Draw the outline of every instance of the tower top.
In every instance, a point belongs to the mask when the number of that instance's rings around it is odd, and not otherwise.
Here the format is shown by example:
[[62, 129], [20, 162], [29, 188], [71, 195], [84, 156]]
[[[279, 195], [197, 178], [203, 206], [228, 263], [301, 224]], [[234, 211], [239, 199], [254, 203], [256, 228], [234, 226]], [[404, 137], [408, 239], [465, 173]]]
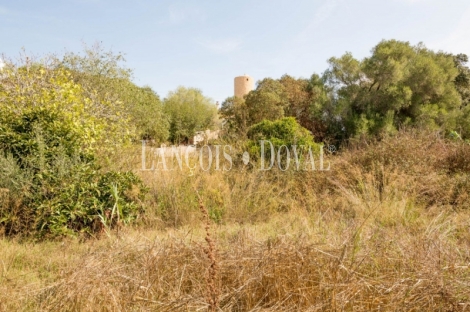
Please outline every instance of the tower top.
[[242, 76], [235, 77], [234, 82], [234, 96], [242, 98], [247, 94], [254, 89], [254, 82], [253, 78], [245, 74]]

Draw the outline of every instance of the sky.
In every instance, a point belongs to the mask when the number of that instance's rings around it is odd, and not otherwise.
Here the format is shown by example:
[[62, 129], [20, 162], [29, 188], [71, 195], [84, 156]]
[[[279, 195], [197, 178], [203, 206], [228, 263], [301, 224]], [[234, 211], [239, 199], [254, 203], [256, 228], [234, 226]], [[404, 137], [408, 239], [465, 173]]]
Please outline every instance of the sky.
[[23, 49], [30, 55], [41, 56], [49, 53], [82, 52], [85, 44], [90, 46], [98, 42], [107, 50], [125, 53], [126, 66], [133, 70], [135, 83], [141, 86], [148, 85], [163, 98], [179, 86], [200, 88], [204, 95], [220, 102], [233, 95], [234, 77], [246, 74], [251, 76], [257, 81], [267, 77], [278, 78], [285, 74], [300, 78], [308, 78], [315, 73], [320, 74], [328, 68], [328, 58], [350, 52], [359, 59], [369, 56], [372, 48], [383, 39], [393, 39], [408, 41], [413, 45], [422, 42], [430, 49], [470, 55], [470, 1], [466, 0], [291, 0], [226, 1], [222, 0], [151, 1], [137, 0], [130, 1], [116, 0], [63, 0], [59, 1], [15, 0], [0, 0], [0, 53], [15, 60]]

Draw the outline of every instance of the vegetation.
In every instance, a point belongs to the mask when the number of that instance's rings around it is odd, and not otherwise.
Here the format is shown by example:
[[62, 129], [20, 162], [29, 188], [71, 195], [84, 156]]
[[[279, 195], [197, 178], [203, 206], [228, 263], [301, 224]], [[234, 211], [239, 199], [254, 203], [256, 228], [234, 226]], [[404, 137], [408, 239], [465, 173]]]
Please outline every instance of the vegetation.
[[[247, 146], [251, 155], [261, 155], [261, 146], [260, 141], [264, 140], [279, 148], [285, 147], [286, 151], [283, 153], [290, 153], [289, 150], [291, 150], [293, 159], [297, 154], [298, 157], [308, 155], [309, 150], [311, 151], [318, 152], [319, 148], [318, 144], [315, 143], [312, 136], [308, 130], [300, 126], [293, 117], [286, 117], [275, 121], [264, 120], [261, 122], [249, 128]], [[276, 155], [271, 155], [271, 149], [267, 146], [264, 154], [267, 160]], [[282, 151], [278, 151], [279, 155], [280, 155]]]
[[[179, 310], [239, 311], [388, 310], [465, 311], [470, 305], [469, 285], [470, 149], [469, 107], [470, 73], [467, 56], [430, 51], [423, 45], [392, 40], [380, 42], [366, 59], [357, 60], [349, 53], [329, 60], [329, 68], [321, 75], [314, 74], [308, 79], [283, 76], [279, 79], [265, 78], [245, 98], [227, 98], [220, 111], [224, 134], [219, 143], [233, 145], [233, 169], [188, 167], [199, 160], [193, 155], [180, 170], [137, 171], [142, 163], [140, 139], [187, 144], [195, 132], [218, 125], [216, 105], [198, 89], [179, 87], [162, 100], [150, 87], [140, 87], [131, 82], [132, 72], [122, 65], [123, 57], [94, 46], [83, 55], [71, 53], [45, 61], [7, 62], [0, 76], [0, 310], [70, 311]], [[340, 150], [323, 155], [331, 170], [258, 169], [259, 159], [251, 158], [248, 166], [239, 153], [248, 150], [251, 156], [259, 155], [259, 140], [269, 140], [274, 146], [319, 151], [323, 144], [335, 144]], [[216, 146], [205, 151], [218, 151]]]
[[118, 119], [119, 115], [114, 108], [108, 108], [106, 103], [94, 101], [87, 97], [81, 85], [74, 83], [69, 72], [63, 68], [53, 69], [40, 64], [26, 64], [16, 67], [10, 66], [3, 73], [0, 92], [1, 103], [0, 108], [0, 188], [6, 191], [0, 202], [0, 225], [7, 235], [61, 236], [78, 233], [92, 234], [135, 219], [141, 207], [137, 200], [142, 198], [145, 188], [139, 178], [131, 172], [122, 173], [101, 171], [95, 158], [96, 150], [112, 142], [115, 144], [123, 141], [121, 136], [127, 124], [127, 119]]
[[[118, 117], [114, 118], [113, 122], [119, 122], [123, 120], [128, 120], [128, 125], [125, 129], [135, 131], [133, 139], [151, 139], [160, 142], [165, 142], [168, 137], [168, 119], [163, 113], [163, 106], [157, 94], [149, 87], [139, 87], [131, 82], [132, 72], [121, 64], [126, 60], [121, 53], [115, 54], [111, 51], [105, 51], [101, 45], [95, 45], [90, 48], [85, 47], [84, 55], [68, 53], [61, 59], [56, 60], [56, 66], [66, 68], [73, 73], [72, 78], [77, 84], [81, 85], [87, 97], [114, 109], [118, 113]], [[107, 111], [101, 112], [106, 117]]]
[[173, 143], [188, 143], [196, 133], [196, 131], [204, 130], [214, 125], [215, 120], [217, 113], [217, 108], [211, 99], [204, 96], [200, 90], [193, 88], [178, 87], [174, 92], [170, 92], [164, 100], [164, 111], [170, 121], [170, 133], [169, 140]]
[[295, 117], [301, 126], [311, 131], [317, 142], [334, 142], [337, 146], [352, 138], [379, 137], [396, 134], [399, 129], [412, 127], [440, 131], [447, 134], [454, 132], [464, 139], [469, 139], [468, 103], [470, 88], [470, 70], [466, 65], [468, 58], [465, 54], [453, 55], [429, 50], [422, 43], [412, 47], [408, 42], [390, 40], [381, 42], [372, 49], [372, 55], [362, 60], [355, 59], [350, 52], [338, 58], [334, 57], [329, 59], [329, 68], [320, 76], [314, 73], [310, 79], [296, 79], [287, 75], [276, 80], [269, 78], [261, 80], [254, 91], [250, 92], [244, 99], [228, 98], [222, 105], [221, 114], [228, 122], [229, 132], [236, 132], [239, 137], [245, 137], [247, 128], [265, 119], [272, 121], [287, 116]]
[[[142, 178], [150, 188], [146, 211], [138, 226], [121, 229], [119, 233], [112, 231], [109, 237], [82, 243], [74, 239], [57, 242], [30, 243], [4, 239], [0, 241], [2, 272], [0, 279], [0, 309], [58, 311], [70, 309], [93, 311], [97, 309], [118, 310], [203, 310], [210, 307], [207, 298], [217, 298], [220, 310], [250, 311], [263, 308], [280, 311], [305, 310], [387, 310], [464, 311], [470, 302], [468, 286], [470, 279], [468, 266], [470, 237], [468, 231], [469, 209], [469, 145], [450, 141], [431, 134], [409, 131], [381, 141], [352, 145], [330, 160], [332, 170], [292, 173], [250, 171], [210, 172], [174, 172], [145, 173]], [[216, 242], [217, 275], [209, 275], [211, 262], [204, 252], [206, 218], [202, 222], [197, 195], [192, 187], [197, 189], [210, 216], [215, 209], [222, 210], [219, 226], [212, 226], [211, 236]], [[210, 276], [215, 276], [217, 297], [208, 296]], [[141, 160], [135, 153], [117, 156], [122, 162], [114, 161], [118, 167], [132, 155], [136, 164]]]
[[408, 126], [418, 126], [431, 129], [440, 129], [448, 132], [455, 129], [456, 123], [455, 116], [460, 108], [461, 100], [454, 83], [458, 73], [451, 56], [441, 53], [436, 53], [425, 48], [422, 44], [413, 47], [408, 43], [392, 40], [379, 43], [372, 51], [372, 56], [358, 62], [348, 53], [339, 58], [333, 58], [329, 59], [330, 67], [325, 74], [334, 92], [337, 111], [346, 136], [393, 134], [401, 127]]

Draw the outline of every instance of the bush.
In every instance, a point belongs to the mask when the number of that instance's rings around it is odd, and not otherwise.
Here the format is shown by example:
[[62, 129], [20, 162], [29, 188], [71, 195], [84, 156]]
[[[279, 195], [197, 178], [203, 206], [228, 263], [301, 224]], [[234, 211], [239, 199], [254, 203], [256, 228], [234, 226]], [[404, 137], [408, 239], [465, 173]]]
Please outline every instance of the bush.
[[130, 133], [134, 140], [155, 140], [159, 142], [165, 142], [168, 137], [168, 121], [163, 112], [163, 105], [158, 95], [149, 87], [139, 87], [132, 82], [132, 71], [125, 67], [125, 59], [123, 54], [105, 50], [98, 42], [91, 47], [84, 45], [84, 53], [66, 53], [62, 59], [55, 59], [56, 68], [66, 68], [71, 72], [73, 81], [81, 86], [87, 97], [94, 98], [96, 102], [107, 103], [105, 110], [110, 110], [114, 113], [119, 113], [120, 119], [127, 119], [129, 123], [128, 127], [122, 129], [135, 129]]
[[139, 178], [130, 172], [109, 172], [102, 174], [94, 170], [92, 166], [78, 166], [73, 169], [77, 170], [74, 177], [65, 182], [61, 182], [61, 188], [55, 188], [57, 183], [46, 181], [41, 187], [49, 187], [50, 191], [47, 195], [43, 193], [37, 198], [33, 198], [38, 204], [35, 212], [36, 220], [34, 229], [41, 234], [49, 233], [56, 235], [72, 234], [78, 232], [90, 234], [119, 226], [123, 224], [127, 224], [136, 219], [142, 209], [141, 202], [146, 190]]
[[141, 203], [147, 190], [139, 178], [131, 172], [102, 172], [94, 160], [83, 159], [77, 156], [68, 156], [63, 152], [50, 157], [40, 155], [36, 158], [25, 158], [15, 159], [11, 154], [0, 157], [0, 187], [7, 196], [0, 197], [0, 225], [7, 235], [35, 235], [41, 237], [47, 236], [70, 235], [77, 233], [91, 234], [110, 228], [133, 221], [142, 209]]
[[89, 234], [130, 222], [138, 216], [146, 189], [140, 179], [131, 172], [103, 172], [94, 157], [99, 142], [105, 142], [104, 134], [112, 138], [114, 134], [105, 132], [110, 129], [107, 125], [107, 121], [96, 114], [92, 101], [84, 96], [80, 87], [71, 81], [67, 72], [61, 69], [53, 71], [40, 66], [31, 66], [20, 68], [10, 68], [0, 82], [0, 191], [0, 226], [7, 235], [36, 235], [40, 237], [85, 233]]
[[[271, 142], [274, 147], [278, 147], [285, 146], [290, 149], [296, 146], [299, 155], [305, 155], [310, 149], [314, 152], [318, 152], [320, 148], [320, 145], [315, 143], [313, 137], [308, 130], [298, 124], [294, 117], [287, 117], [274, 121], [264, 120], [261, 122], [252, 126], [248, 131], [248, 147], [250, 151], [250, 155], [254, 156], [259, 155], [261, 150], [260, 143], [261, 140], [266, 140]], [[270, 149], [265, 150], [265, 155], [269, 159], [271, 156]]]

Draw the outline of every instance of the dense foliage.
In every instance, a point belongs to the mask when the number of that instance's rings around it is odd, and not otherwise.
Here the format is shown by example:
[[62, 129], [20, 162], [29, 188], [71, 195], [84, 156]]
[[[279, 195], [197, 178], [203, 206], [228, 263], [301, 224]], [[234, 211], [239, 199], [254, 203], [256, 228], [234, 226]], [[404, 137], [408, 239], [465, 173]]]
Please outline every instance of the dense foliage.
[[[293, 147], [295, 146], [295, 153], [306, 155], [311, 149], [311, 152], [318, 152], [320, 146], [314, 142], [313, 137], [309, 131], [299, 125], [293, 117], [285, 117], [274, 121], [264, 120], [250, 127], [247, 134], [249, 139], [247, 142], [250, 154], [255, 156], [260, 155], [261, 149], [261, 145], [260, 141], [264, 140], [270, 142], [276, 150], [283, 147], [293, 151]], [[271, 157], [271, 152], [268, 145], [266, 148], [265, 154], [268, 158]]]
[[350, 52], [340, 57], [333, 57], [328, 60], [329, 67], [321, 76], [313, 74], [310, 79], [297, 79], [286, 75], [278, 79], [266, 78], [258, 82], [257, 88], [243, 98], [229, 98], [222, 104], [221, 115], [226, 121], [229, 137], [245, 137], [248, 128], [264, 119], [273, 121], [286, 116], [292, 116], [304, 127], [311, 131], [317, 141], [334, 141], [340, 143], [350, 138], [367, 137], [381, 137], [394, 134], [401, 128], [411, 127], [439, 131], [466, 139], [470, 139], [470, 70], [466, 65], [468, 58], [463, 54], [454, 55], [430, 50], [420, 43], [414, 46], [406, 42], [394, 40], [384, 40], [372, 49], [372, 55], [361, 60], [355, 59]]
[[330, 67], [325, 74], [328, 81], [333, 90], [333, 99], [339, 121], [344, 129], [343, 135], [350, 136], [392, 134], [396, 132], [400, 127], [411, 126], [448, 131], [454, 130], [456, 126], [456, 116], [460, 107], [461, 99], [455, 87], [454, 81], [458, 74], [452, 57], [443, 53], [436, 53], [426, 48], [421, 43], [414, 47], [408, 43], [392, 40], [379, 43], [372, 51], [372, 56], [361, 61], [355, 60], [349, 52], [339, 58], [333, 58], [329, 60]]
[[145, 188], [139, 178], [130, 172], [106, 172], [100, 169], [95, 157], [96, 150], [108, 142], [115, 144], [123, 141], [122, 133], [128, 124], [128, 120], [119, 118], [119, 113], [102, 101], [95, 101], [87, 97], [82, 86], [74, 82], [70, 72], [62, 68], [52, 68], [42, 64], [25, 63], [20, 66], [10, 65], [2, 71], [0, 83], [0, 188], [2, 192], [0, 199], [0, 225], [7, 234], [34, 234], [40, 236], [51, 236], [71, 234], [78, 232], [91, 234], [135, 219], [141, 209], [140, 201], [145, 193]]
[[[45, 61], [35, 62], [27, 58], [16, 65], [8, 61], [0, 72], [0, 228], [11, 234], [61, 235], [82, 232], [90, 234], [131, 221], [139, 216], [146, 188], [137, 176], [129, 172], [108, 172], [100, 167], [97, 155], [109, 155], [117, 147], [144, 139], [160, 143], [187, 144], [198, 131], [217, 128], [219, 122], [216, 105], [198, 89], [179, 87], [162, 100], [150, 87], [141, 87], [132, 82], [132, 71], [123, 66], [124, 55], [105, 51], [100, 45], [85, 48], [84, 54], [66, 53], [62, 58], [50, 57]], [[329, 68], [321, 75], [314, 74], [308, 79], [285, 75], [278, 79], [266, 78], [259, 81], [256, 88], [243, 98], [231, 97], [224, 101], [219, 112], [226, 140], [247, 147], [255, 158], [260, 152], [259, 140], [269, 140], [274, 146], [297, 147], [301, 153], [310, 149], [318, 151], [320, 142], [338, 145], [355, 138], [382, 139], [392, 136], [404, 127], [439, 132], [458, 140], [470, 140], [470, 70], [467, 66], [468, 58], [464, 53], [455, 55], [430, 50], [420, 43], [416, 45], [396, 40], [384, 40], [373, 48], [369, 57], [359, 60], [350, 53], [328, 59]]]
[[168, 120], [163, 111], [162, 103], [158, 95], [149, 87], [140, 87], [131, 82], [132, 72], [121, 64], [125, 61], [124, 57], [121, 53], [115, 54], [110, 51], [105, 51], [99, 44], [90, 48], [86, 47], [83, 55], [79, 54], [68, 53], [61, 59], [56, 60], [57, 66], [66, 68], [71, 71], [73, 80], [82, 87], [87, 96], [99, 103], [109, 103], [111, 108], [120, 115], [115, 120], [120, 121], [126, 118], [129, 123], [126, 130], [131, 132], [133, 140], [151, 139], [164, 143], [168, 137]]
[[204, 96], [200, 90], [193, 88], [178, 87], [174, 92], [170, 92], [164, 100], [164, 111], [170, 121], [169, 134], [169, 140], [173, 143], [189, 143], [190, 141], [197, 131], [204, 130], [214, 125], [217, 114], [217, 107], [210, 98]]

